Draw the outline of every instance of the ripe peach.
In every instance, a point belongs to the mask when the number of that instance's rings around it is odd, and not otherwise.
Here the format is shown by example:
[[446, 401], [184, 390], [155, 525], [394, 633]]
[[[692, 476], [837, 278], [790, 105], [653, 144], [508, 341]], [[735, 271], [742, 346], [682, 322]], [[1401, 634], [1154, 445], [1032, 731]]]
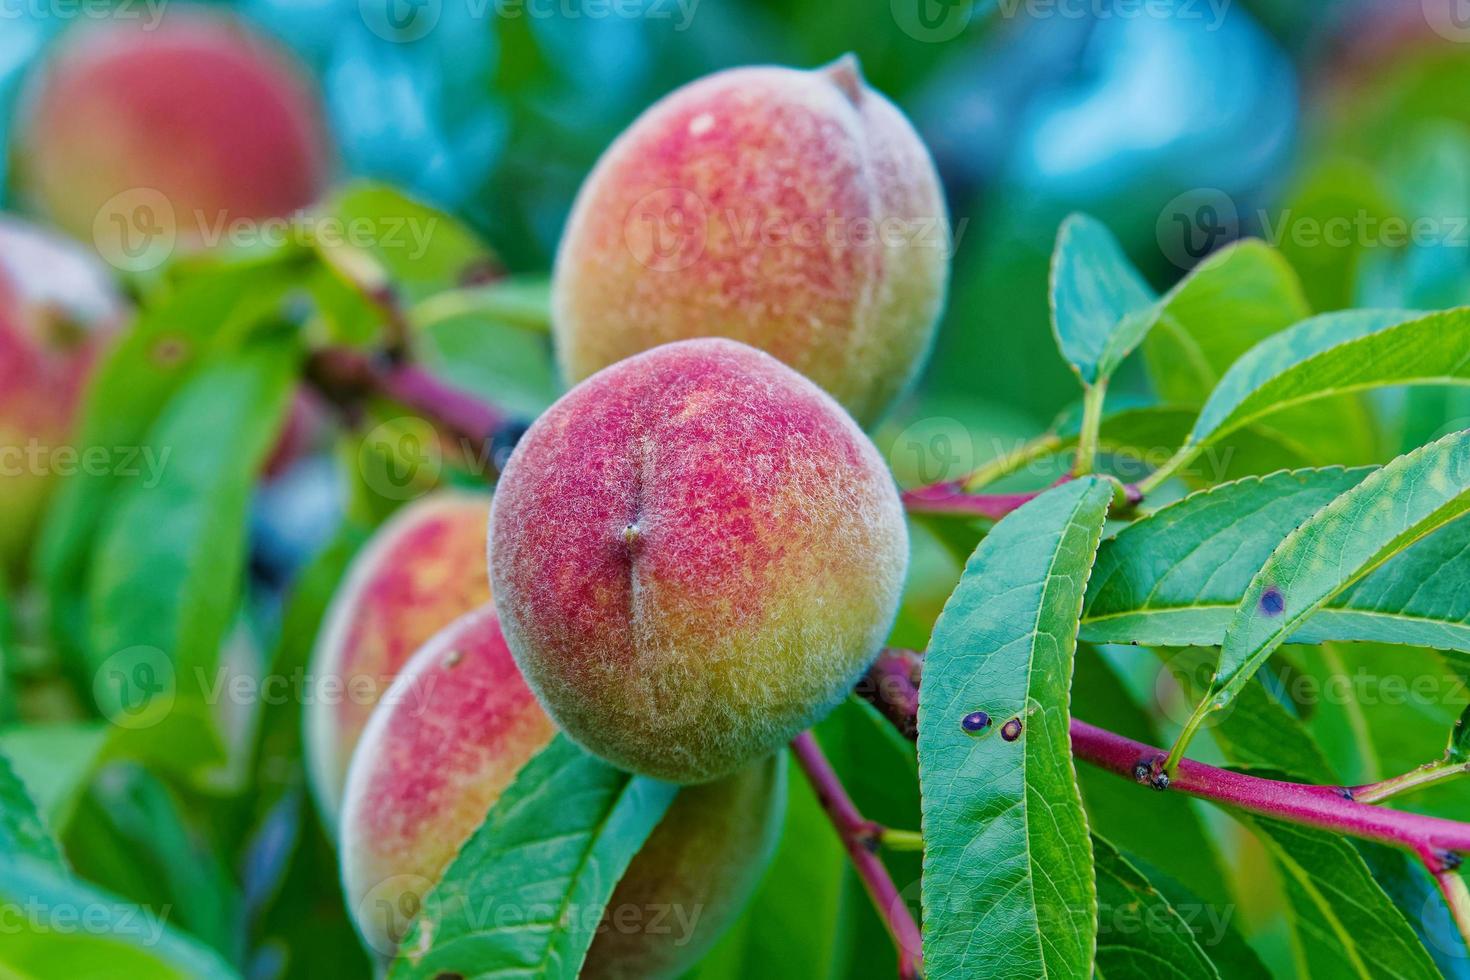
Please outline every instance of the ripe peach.
[[773, 751], [836, 706], [877, 653], [894, 619], [907, 563], [907, 531], [895, 485], [875, 447], [830, 395], [771, 356], [734, 341], [707, 338], [669, 344], [620, 362], [575, 387], [530, 427], [505, 467], [491, 512], [490, 578], [508, 643], [533, 689], [558, 723], [579, 743], [623, 768], [683, 784], [712, 780]]
[[154, 246], [156, 238], [174, 232], [185, 247], [211, 242], [234, 221], [283, 217], [314, 202], [327, 183], [330, 162], [321, 110], [303, 72], [279, 49], [231, 18], [197, 8], [184, 12], [171, 9], [158, 24], [119, 19], [82, 27], [66, 37], [26, 98], [25, 121], [18, 135], [18, 177], [24, 196], [68, 233], [93, 243], [113, 261], [134, 257], [136, 249]]
[[64, 455], [77, 420], [86, 382], [108, 335], [125, 319], [125, 306], [94, 257], [49, 234], [10, 218], [0, 218], [0, 577], [21, 567], [53, 484], [53, 478], [76, 464]]
[[723, 71], [682, 87], [647, 110], [604, 154], [578, 194], [555, 264], [553, 317], [560, 361], [574, 382], [628, 356], [669, 341], [705, 336], [729, 337], [764, 349], [825, 387], [864, 425], [873, 425], [915, 375], [931, 343], [948, 279], [949, 230], [943, 197], [932, 159], [908, 121], [892, 103], [865, 85], [851, 56], [814, 71], [754, 66]]
[[[551, 741], [557, 730], [526, 685], [504, 641], [493, 609], [488, 606], [448, 626], [413, 657], [371, 718], [353, 760], [343, 804], [341, 834], [344, 886], [350, 908], [369, 948], [390, 957], [423, 899], [522, 766]], [[785, 800], [781, 759], [773, 757], [714, 784], [682, 790], [614, 891], [581, 975], [604, 978], [677, 976], [711, 945], [744, 904], [770, 857]]]
[[309, 669], [317, 695], [307, 707], [305, 748], [313, 790], [327, 825], [334, 826], [353, 749], [376, 704], [408, 659], [430, 638], [449, 623], [491, 601], [484, 555], [490, 498], [445, 490], [410, 504], [393, 517], [355, 559], [325, 621]]

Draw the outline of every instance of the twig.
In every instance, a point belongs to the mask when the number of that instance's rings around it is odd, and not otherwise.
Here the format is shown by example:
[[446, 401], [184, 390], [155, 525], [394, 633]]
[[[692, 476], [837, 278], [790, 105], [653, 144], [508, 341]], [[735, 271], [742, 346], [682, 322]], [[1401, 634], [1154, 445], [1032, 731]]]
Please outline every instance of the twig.
[[[1248, 775], [1184, 759], [1168, 780], [1162, 776], [1165, 752], [1073, 718], [1070, 730], [1073, 751], [1078, 759], [1156, 789], [1176, 791], [1263, 816], [1379, 842], [1414, 852], [1434, 874], [1458, 866], [1461, 854], [1470, 853], [1470, 824], [1379, 807], [1354, 800], [1351, 789], [1285, 782]], [[883, 671], [883, 689], [892, 694], [900, 679], [893, 671]], [[917, 689], [898, 691], [898, 699], [904, 704], [917, 701]], [[878, 683], [859, 686], [859, 694], [872, 698]], [[881, 703], [876, 705], [889, 718], [896, 708]], [[906, 733], [916, 729], [916, 721], [898, 726]]]
[[1398, 795], [1447, 779], [1470, 773], [1470, 766], [1464, 763], [1441, 760], [1417, 768], [1409, 772], [1374, 783], [1352, 788], [1353, 798], [1362, 803], [1379, 803]]
[[902, 495], [904, 506], [909, 513], [963, 516], [999, 520], [1036, 497], [1038, 493], [986, 494], [969, 493], [964, 488], [964, 481], [951, 481], [906, 491]]
[[875, 849], [885, 829], [865, 819], [857, 809], [812, 734], [807, 732], [796, 737], [791, 744], [794, 755], [838, 833], [876, 909], [885, 922], [898, 950], [900, 980], [914, 980], [921, 974], [922, 941], [918, 926]]
[[[912, 514], [946, 515], [979, 518], [998, 521], [1038, 497], [1044, 491], [1001, 494], [972, 493], [967, 490], [964, 479], [928, 485], [903, 492], [902, 500], [906, 510]], [[1116, 483], [1118, 490], [1115, 504], [1121, 511], [1134, 508], [1144, 500], [1138, 485]], [[1073, 475], [1067, 475], [1056, 481], [1052, 486], [1058, 486], [1077, 478]]]
[[430, 421], [447, 436], [484, 458], [494, 470], [489, 475], [497, 475], [499, 462], [489, 450], [496, 435], [512, 421], [511, 417], [478, 397], [446, 384], [418, 366], [346, 348], [326, 348], [312, 353], [306, 365], [306, 379], [331, 402], [344, 411], [355, 411], [364, 400], [383, 398], [397, 403]]
[[1092, 472], [1095, 461], [1103, 410], [1107, 389], [1107, 382], [1105, 378], [1101, 378], [1093, 384], [1087, 386], [1084, 398], [1084, 407], [1075, 460], [1072, 472], [1079, 477]]

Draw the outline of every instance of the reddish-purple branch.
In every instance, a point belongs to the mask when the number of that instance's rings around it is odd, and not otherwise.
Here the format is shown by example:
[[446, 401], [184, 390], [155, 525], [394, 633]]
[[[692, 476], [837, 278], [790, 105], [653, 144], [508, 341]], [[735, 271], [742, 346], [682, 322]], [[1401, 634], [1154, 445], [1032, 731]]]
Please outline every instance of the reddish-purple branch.
[[[964, 490], [965, 480], [956, 480], [928, 485], [903, 492], [902, 499], [906, 510], [910, 513], [980, 518], [998, 521], [1038, 497], [1041, 492], [995, 493], [977, 493]], [[1142, 502], [1143, 496], [1136, 485], [1130, 484], [1122, 487], [1127, 506], [1132, 507]], [[1071, 474], [1058, 480], [1053, 487], [1077, 478]]]
[[793, 752], [840, 837], [846, 850], [874, 905], [893, 938], [899, 954], [899, 977], [903, 980], [913, 980], [920, 975], [922, 946], [919, 928], [882, 861], [875, 852], [883, 827], [863, 818], [847, 793], [840, 779], [809, 731], [796, 737], [791, 744]]
[[[1255, 814], [1404, 848], [1417, 854], [1433, 874], [1459, 866], [1458, 854], [1470, 852], [1470, 824], [1379, 807], [1354, 801], [1349, 790], [1339, 787], [1302, 784], [1252, 776], [1185, 759], [1171, 776], [1167, 788]], [[1072, 750], [1079, 759], [1150, 786], [1164, 752], [1076, 719], [1071, 723]]]
[[951, 481], [905, 491], [902, 495], [904, 506], [911, 513], [962, 516], [999, 520], [1036, 497], [1037, 493], [983, 494], [965, 492], [962, 481]]
[[510, 420], [510, 416], [479, 398], [445, 383], [416, 365], [345, 348], [330, 348], [317, 351], [307, 361], [306, 378], [332, 402], [345, 410], [355, 410], [367, 398], [383, 398], [397, 403], [431, 422], [445, 434], [475, 452], [480, 452], [499, 429]]
[[[1070, 730], [1073, 752], [1081, 760], [1146, 785], [1173, 790], [1263, 816], [1389, 844], [1413, 851], [1435, 875], [1458, 868], [1462, 853], [1470, 853], [1470, 824], [1375, 806], [1351, 799], [1351, 789], [1285, 782], [1233, 772], [1185, 759], [1167, 785], [1157, 779], [1164, 752], [1073, 718]], [[911, 737], [918, 723], [905, 715], [908, 705], [917, 703], [922, 661], [918, 655], [903, 651], [888, 651], [857, 690], [891, 720], [898, 716], [900, 730]], [[906, 667], [895, 669], [895, 658]]]

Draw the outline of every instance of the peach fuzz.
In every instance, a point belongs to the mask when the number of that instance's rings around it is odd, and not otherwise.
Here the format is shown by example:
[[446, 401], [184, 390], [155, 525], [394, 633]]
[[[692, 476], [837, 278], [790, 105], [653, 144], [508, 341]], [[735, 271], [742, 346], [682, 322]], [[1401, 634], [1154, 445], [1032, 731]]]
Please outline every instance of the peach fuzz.
[[484, 555], [490, 497], [443, 490], [406, 506], [379, 530], [354, 561], [329, 610], [312, 657], [309, 673], [316, 695], [306, 709], [305, 749], [312, 788], [326, 824], [334, 827], [353, 750], [375, 705], [413, 653], [448, 624], [491, 601]]
[[714, 780], [774, 751], [836, 706], [877, 653], [895, 617], [908, 559], [906, 524], [895, 485], [876, 448], [830, 395], [771, 356], [732, 340], [702, 339], [666, 345], [611, 366], [571, 390], [529, 428], [506, 466], [491, 510], [490, 578], [506, 639], [530, 684], [561, 727], [584, 747], [623, 768], [677, 783]]
[[288, 53], [233, 18], [201, 7], [170, 9], [157, 25], [122, 19], [78, 26], [63, 36], [55, 53], [27, 92], [17, 144], [17, 176], [22, 195], [68, 233], [97, 245], [109, 258], [132, 237], [175, 223], [182, 244], [195, 246], [233, 221], [282, 217], [313, 203], [327, 184], [332, 161], [317, 95]]
[[[404, 669], [363, 734], [348, 780], [340, 835], [346, 900], [367, 946], [384, 958], [391, 957], [422, 901], [522, 767], [554, 737], [556, 729], [525, 684], [506, 645], [492, 608], [465, 615], [428, 643]], [[770, 858], [784, 803], [782, 760], [773, 758], [718, 783], [681, 791], [615, 889], [581, 975], [607, 978], [676, 976], [703, 954], [743, 906]], [[672, 911], [656, 925], [649, 920], [650, 909]]]
[[852, 56], [822, 68], [746, 67], [719, 72], [679, 88], [647, 110], [605, 152], [579, 192], [558, 252], [554, 276], [553, 321], [561, 365], [572, 382], [659, 343], [704, 336], [727, 337], [761, 348], [811, 378], [837, 398], [865, 426], [872, 426], [915, 377], [931, 344], [947, 287], [950, 237], [940, 182], [927, 149], [900, 110], [864, 82]]

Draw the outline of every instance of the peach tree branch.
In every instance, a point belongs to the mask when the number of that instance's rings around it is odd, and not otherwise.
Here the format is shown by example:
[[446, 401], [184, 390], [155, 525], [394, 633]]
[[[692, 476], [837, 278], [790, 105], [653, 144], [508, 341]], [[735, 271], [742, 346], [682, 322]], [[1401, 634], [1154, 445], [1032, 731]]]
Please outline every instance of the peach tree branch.
[[804, 732], [791, 742], [792, 751], [839, 836], [879, 915], [883, 920], [897, 948], [899, 956], [899, 977], [903, 980], [913, 980], [920, 975], [922, 942], [918, 926], [876, 851], [886, 832], [884, 827], [863, 818], [811, 732]]

